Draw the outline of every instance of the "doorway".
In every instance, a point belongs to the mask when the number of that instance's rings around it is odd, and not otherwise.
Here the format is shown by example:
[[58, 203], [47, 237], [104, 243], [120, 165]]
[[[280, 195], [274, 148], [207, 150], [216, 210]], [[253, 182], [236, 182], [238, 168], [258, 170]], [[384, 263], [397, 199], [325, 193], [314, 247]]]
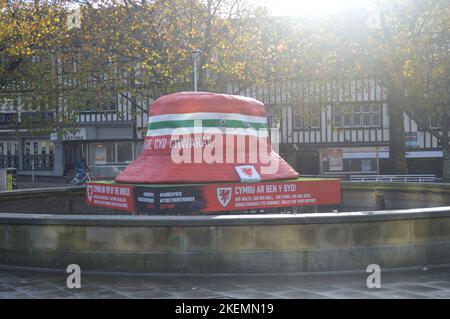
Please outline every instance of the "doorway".
[[85, 144], [77, 142], [67, 142], [64, 144], [64, 148], [65, 168], [66, 170], [74, 168], [74, 164], [77, 159], [84, 159], [86, 164], [87, 163], [88, 153], [87, 155], [88, 149], [89, 148]]
[[309, 150], [305, 151], [302, 151], [298, 152], [296, 164], [297, 171], [302, 175], [319, 175], [320, 173], [319, 158], [319, 152], [314, 150], [309, 151]]

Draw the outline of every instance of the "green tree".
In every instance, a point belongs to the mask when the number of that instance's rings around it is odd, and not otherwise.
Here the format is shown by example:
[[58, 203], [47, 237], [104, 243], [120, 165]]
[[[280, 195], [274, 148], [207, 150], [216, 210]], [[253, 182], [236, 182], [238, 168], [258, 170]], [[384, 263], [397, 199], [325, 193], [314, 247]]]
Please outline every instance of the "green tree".
[[[391, 170], [396, 174], [407, 174], [407, 168], [405, 155], [404, 112], [412, 116], [418, 122], [422, 129], [430, 131], [441, 143], [447, 158], [449, 146], [448, 134], [449, 68], [449, 8], [447, 0], [389, 0], [391, 1], [377, 1], [373, 12], [356, 10], [336, 16], [320, 18], [279, 19], [272, 24], [277, 35], [272, 37], [274, 47], [283, 47], [281, 51], [274, 51], [277, 56], [273, 65], [281, 79], [292, 81], [299, 79], [307, 80], [319, 87], [332, 80], [375, 79], [387, 89], [390, 125], [390, 150]], [[433, 113], [442, 119], [440, 130], [430, 128], [428, 118]], [[291, 105], [301, 108], [294, 86], [290, 86]], [[444, 167], [444, 178], [450, 178], [448, 159]], [[320, 105], [326, 97], [319, 95], [316, 105]], [[376, 19], [369, 26], [368, 22], [369, 18]]]

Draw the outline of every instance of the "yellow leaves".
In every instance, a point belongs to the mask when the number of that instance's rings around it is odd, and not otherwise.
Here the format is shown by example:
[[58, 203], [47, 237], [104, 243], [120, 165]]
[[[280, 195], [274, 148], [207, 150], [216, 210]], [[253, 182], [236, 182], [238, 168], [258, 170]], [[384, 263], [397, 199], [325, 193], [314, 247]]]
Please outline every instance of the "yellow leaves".
[[411, 60], [406, 60], [403, 65], [403, 76], [405, 79], [409, 79], [413, 77], [415, 73], [415, 66], [413, 61]]
[[433, 78], [442, 79], [445, 75], [446, 72], [445, 67], [444, 65], [437, 65], [439, 66], [435, 66], [432, 70], [432, 74]]
[[5, 48], [3, 53], [12, 58], [15, 58], [34, 55], [42, 48], [54, 47], [65, 38], [60, 21], [61, 8], [56, 5], [58, 1], [55, 1], [55, 6], [41, 5], [36, 7], [29, 2], [25, 1], [15, 3], [14, 8], [6, 7], [2, 10], [2, 14], [0, 20], [0, 41]]

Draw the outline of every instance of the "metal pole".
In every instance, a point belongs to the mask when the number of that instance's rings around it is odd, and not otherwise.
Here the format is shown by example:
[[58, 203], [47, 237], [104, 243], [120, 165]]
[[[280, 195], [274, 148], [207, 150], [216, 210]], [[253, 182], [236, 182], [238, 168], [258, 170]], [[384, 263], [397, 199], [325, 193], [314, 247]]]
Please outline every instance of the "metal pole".
[[35, 164], [34, 159], [35, 159], [33, 155], [32, 160], [32, 184], [35, 184]]
[[193, 60], [193, 65], [194, 81], [194, 92], [197, 92], [197, 61], [196, 56]]
[[202, 53], [202, 51], [198, 49], [194, 49], [196, 50], [191, 50], [190, 53], [192, 59], [193, 65], [193, 89], [195, 93], [198, 89], [198, 66], [200, 61], [200, 57]]

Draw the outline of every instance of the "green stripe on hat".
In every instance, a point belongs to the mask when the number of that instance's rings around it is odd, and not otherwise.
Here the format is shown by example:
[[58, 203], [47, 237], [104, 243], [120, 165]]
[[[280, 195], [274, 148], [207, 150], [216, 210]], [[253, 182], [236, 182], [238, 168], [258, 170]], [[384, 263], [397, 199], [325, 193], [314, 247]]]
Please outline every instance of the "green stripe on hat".
[[188, 120], [168, 121], [152, 122], [147, 125], [149, 130], [176, 128], [186, 128], [195, 127], [196, 123], [200, 122], [202, 127], [232, 128], [253, 128], [257, 130], [260, 129], [267, 129], [267, 125], [264, 123], [256, 123], [244, 121], [236, 120], [229, 120], [209, 119], [204, 120]]

